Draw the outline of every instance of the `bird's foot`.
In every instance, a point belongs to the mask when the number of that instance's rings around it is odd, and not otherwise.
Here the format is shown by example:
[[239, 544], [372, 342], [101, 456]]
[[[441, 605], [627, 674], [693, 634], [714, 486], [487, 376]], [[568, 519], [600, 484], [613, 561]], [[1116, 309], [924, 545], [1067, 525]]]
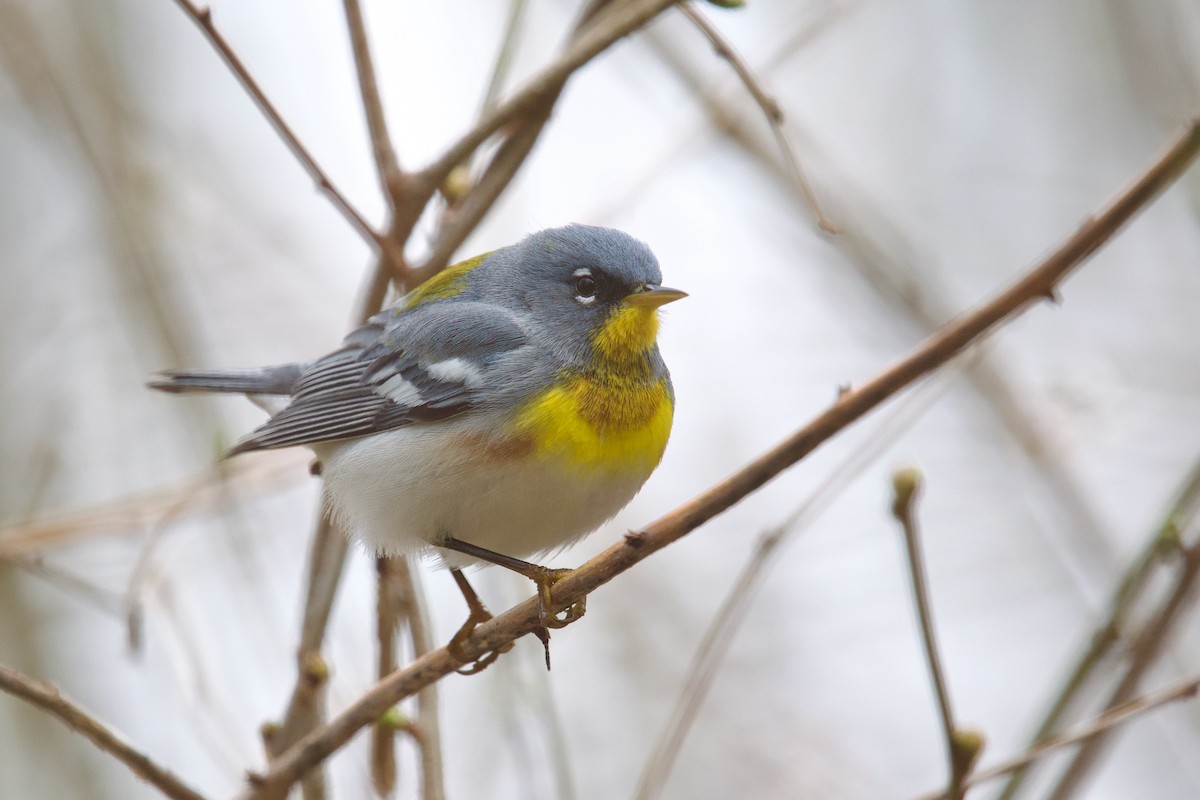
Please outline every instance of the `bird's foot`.
[[554, 569], [538, 566], [527, 575], [535, 584], [538, 590], [540, 618], [544, 628], [562, 628], [582, 618], [586, 611], [586, 597], [581, 598], [567, 607], [558, 611], [553, 610], [551, 590], [555, 584], [573, 572], [571, 569]]
[[[468, 603], [469, 615], [467, 619], [453, 636], [448, 644], [447, 649], [451, 656], [467, 665], [456, 670], [459, 674], [472, 675], [479, 673], [496, 661], [500, 655], [512, 649], [514, 643], [508, 642], [496, 649], [488, 652], [473, 660], [466, 654], [466, 645], [477, 626], [491, 620], [493, 616], [468, 586], [464, 593]], [[466, 581], [456, 569], [456, 580], [461, 578], [460, 587]]]

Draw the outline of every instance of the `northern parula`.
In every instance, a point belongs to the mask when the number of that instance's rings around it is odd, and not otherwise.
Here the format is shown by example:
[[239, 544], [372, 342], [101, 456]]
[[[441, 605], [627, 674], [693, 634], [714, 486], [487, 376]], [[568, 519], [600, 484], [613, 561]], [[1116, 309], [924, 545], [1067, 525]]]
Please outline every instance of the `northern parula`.
[[228, 455], [296, 445], [310, 446], [319, 460], [333, 519], [380, 553], [404, 554], [440, 547], [471, 607], [472, 617], [455, 638], [460, 641], [486, 614], [458, 568], [481, 559], [516, 570], [537, 582], [547, 625], [562, 624], [582, 614], [582, 608], [568, 610], [566, 619], [550, 614], [550, 586], [562, 574], [519, 559], [563, 547], [598, 527], [628, 503], [661, 461], [672, 425], [674, 396], [668, 371], [657, 346], [658, 308], [687, 295], [662, 286], [658, 262], [647, 246], [621, 231], [579, 224], [537, 232], [518, 243], [451, 266], [348, 335], [341, 348], [315, 361], [243, 371], [174, 371], [150, 386], [170, 392], [198, 391], [290, 396], [290, 403], [231, 449]]

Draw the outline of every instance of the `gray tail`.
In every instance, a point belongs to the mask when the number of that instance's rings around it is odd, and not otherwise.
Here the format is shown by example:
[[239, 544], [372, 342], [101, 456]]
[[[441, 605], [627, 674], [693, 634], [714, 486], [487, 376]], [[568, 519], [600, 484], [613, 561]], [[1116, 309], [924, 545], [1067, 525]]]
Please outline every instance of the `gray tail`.
[[172, 393], [205, 392], [222, 392], [248, 394], [290, 395], [303, 370], [303, 364], [290, 364], [280, 366], [246, 370], [216, 371], [166, 371], [159, 373], [161, 379], [146, 382], [149, 388]]

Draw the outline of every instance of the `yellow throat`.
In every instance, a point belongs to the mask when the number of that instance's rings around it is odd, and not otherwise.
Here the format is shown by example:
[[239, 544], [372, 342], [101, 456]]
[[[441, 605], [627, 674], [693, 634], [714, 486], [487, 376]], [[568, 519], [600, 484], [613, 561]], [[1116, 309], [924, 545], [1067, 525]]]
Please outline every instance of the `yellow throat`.
[[544, 457], [555, 456], [562, 458], [572, 467], [618, 474], [640, 473], [648, 476], [660, 461], [668, 439], [673, 417], [673, 404], [667, 377], [653, 375], [647, 353], [655, 346], [659, 318], [654, 308], [622, 304], [606, 319], [592, 340], [595, 354], [594, 370], [570, 370], [562, 374], [554, 386], [532, 399], [516, 418], [518, 433], [531, 437], [535, 451]]

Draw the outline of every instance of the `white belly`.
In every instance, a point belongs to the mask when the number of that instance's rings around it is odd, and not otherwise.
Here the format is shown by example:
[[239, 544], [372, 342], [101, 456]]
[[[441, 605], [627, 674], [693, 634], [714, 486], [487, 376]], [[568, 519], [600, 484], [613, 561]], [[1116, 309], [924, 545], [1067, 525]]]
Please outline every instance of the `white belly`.
[[[481, 454], [479, 447], [463, 444], [480, 425], [455, 420], [400, 428], [363, 439], [314, 447], [322, 462], [327, 494], [335, 518], [347, 532], [382, 554], [414, 553], [450, 536], [505, 555], [523, 557], [563, 547], [595, 529], [628, 504], [650, 473], [615, 476], [574, 468], [556, 459], [542, 459], [528, 454], [513, 458]], [[472, 561], [446, 553], [448, 563], [461, 566]]]

